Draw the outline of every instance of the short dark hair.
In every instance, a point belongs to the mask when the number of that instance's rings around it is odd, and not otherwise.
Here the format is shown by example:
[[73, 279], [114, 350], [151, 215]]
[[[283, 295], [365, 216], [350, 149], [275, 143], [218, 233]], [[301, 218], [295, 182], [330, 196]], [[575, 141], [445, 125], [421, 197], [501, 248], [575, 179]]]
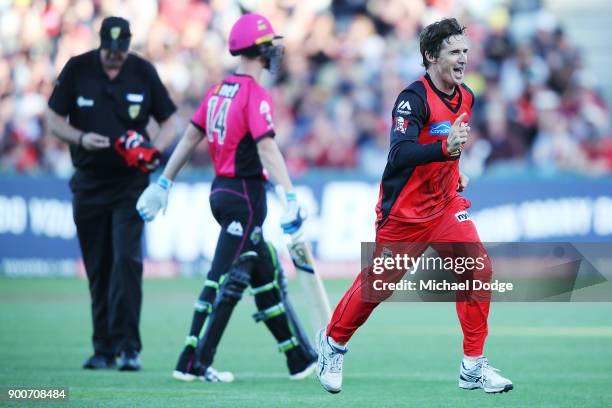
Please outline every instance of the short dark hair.
[[245, 48], [238, 50], [230, 51], [231, 56], [238, 56], [240, 55], [245, 56], [250, 59], [254, 59], [261, 56], [265, 55], [267, 49], [273, 46], [272, 41], [254, 45], [250, 47]]
[[420, 50], [425, 68], [428, 69], [430, 64], [426, 57], [426, 53], [435, 58], [439, 57], [443, 42], [447, 39], [452, 36], [465, 34], [466, 27], [459, 24], [455, 18], [446, 18], [442, 20], [431, 24], [425, 27], [421, 32], [419, 37], [420, 43]]

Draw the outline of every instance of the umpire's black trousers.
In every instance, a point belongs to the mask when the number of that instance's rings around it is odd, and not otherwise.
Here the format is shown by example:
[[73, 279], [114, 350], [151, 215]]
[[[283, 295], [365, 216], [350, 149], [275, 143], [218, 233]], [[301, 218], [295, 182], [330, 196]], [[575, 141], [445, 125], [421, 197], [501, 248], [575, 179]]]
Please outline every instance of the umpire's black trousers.
[[140, 351], [141, 345], [139, 330], [139, 323], [142, 300], [142, 277], [143, 271], [141, 247], [143, 224], [135, 208], [137, 198], [141, 190], [127, 192], [112, 201], [92, 202], [91, 195], [75, 194], [73, 200], [73, 214], [90, 288], [93, 325], [93, 345], [95, 353], [110, 356], [118, 355], [122, 351]]

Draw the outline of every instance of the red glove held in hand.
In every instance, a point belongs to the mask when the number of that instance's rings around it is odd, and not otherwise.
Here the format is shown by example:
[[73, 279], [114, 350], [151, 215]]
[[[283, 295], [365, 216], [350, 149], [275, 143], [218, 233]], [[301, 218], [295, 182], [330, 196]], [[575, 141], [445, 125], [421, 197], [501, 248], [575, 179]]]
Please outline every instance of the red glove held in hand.
[[140, 134], [132, 130], [130, 130], [116, 140], [115, 144], [115, 148], [126, 161], [127, 165], [131, 167], [136, 167], [140, 171], [144, 173], [149, 173], [155, 170], [158, 166], [160, 162], [160, 152], [155, 148]]

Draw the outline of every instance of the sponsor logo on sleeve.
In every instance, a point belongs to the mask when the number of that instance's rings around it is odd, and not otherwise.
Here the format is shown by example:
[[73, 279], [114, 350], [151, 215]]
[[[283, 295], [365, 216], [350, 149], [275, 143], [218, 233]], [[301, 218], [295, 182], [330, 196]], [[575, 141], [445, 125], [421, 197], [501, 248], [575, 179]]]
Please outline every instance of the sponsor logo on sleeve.
[[403, 100], [397, 105], [396, 112], [397, 114], [406, 115], [410, 115], [411, 113], [411, 107], [409, 101], [405, 101]]
[[270, 106], [267, 101], [263, 100], [262, 100], [260, 104], [259, 110], [260, 114], [265, 114], [270, 112]]
[[451, 125], [451, 121], [443, 121], [445, 122], [441, 122], [433, 123], [430, 125], [429, 132], [430, 135], [439, 136], [448, 136], [450, 132]]
[[401, 116], [397, 116], [395, 119], [395, 125], [394, 127], [395, 131], [401, 132], [401, 133], [405, 135], [408, 124], [408, 119], [405, 118]]
[[264, 115], [267, 123], [267, 129], [272, 129], [273, 127], [273, 123], [271, 114], [271, 110], [270, 106], [267, 101], [263, 100], [262, 100], [260, 104], [259, 110], [260, 114]]

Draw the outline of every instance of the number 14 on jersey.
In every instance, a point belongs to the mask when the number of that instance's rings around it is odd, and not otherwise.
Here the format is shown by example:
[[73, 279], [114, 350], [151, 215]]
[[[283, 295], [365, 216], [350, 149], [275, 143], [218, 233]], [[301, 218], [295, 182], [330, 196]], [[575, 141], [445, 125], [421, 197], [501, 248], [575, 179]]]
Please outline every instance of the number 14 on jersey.
[[[232, 100], [227, 98], [221, 98], [218, 96], [214, 96], [209, 99], [207, 114], [207, 136], [209, 142], [214, 143], [215, 141], [215, 135], [218, 144], [223, 146], [227, 128], [226, 123], [230, 105]], [[220, 105], [218, 111], [216, 108], [219, 103], [219, 99], [221, 99]]]

